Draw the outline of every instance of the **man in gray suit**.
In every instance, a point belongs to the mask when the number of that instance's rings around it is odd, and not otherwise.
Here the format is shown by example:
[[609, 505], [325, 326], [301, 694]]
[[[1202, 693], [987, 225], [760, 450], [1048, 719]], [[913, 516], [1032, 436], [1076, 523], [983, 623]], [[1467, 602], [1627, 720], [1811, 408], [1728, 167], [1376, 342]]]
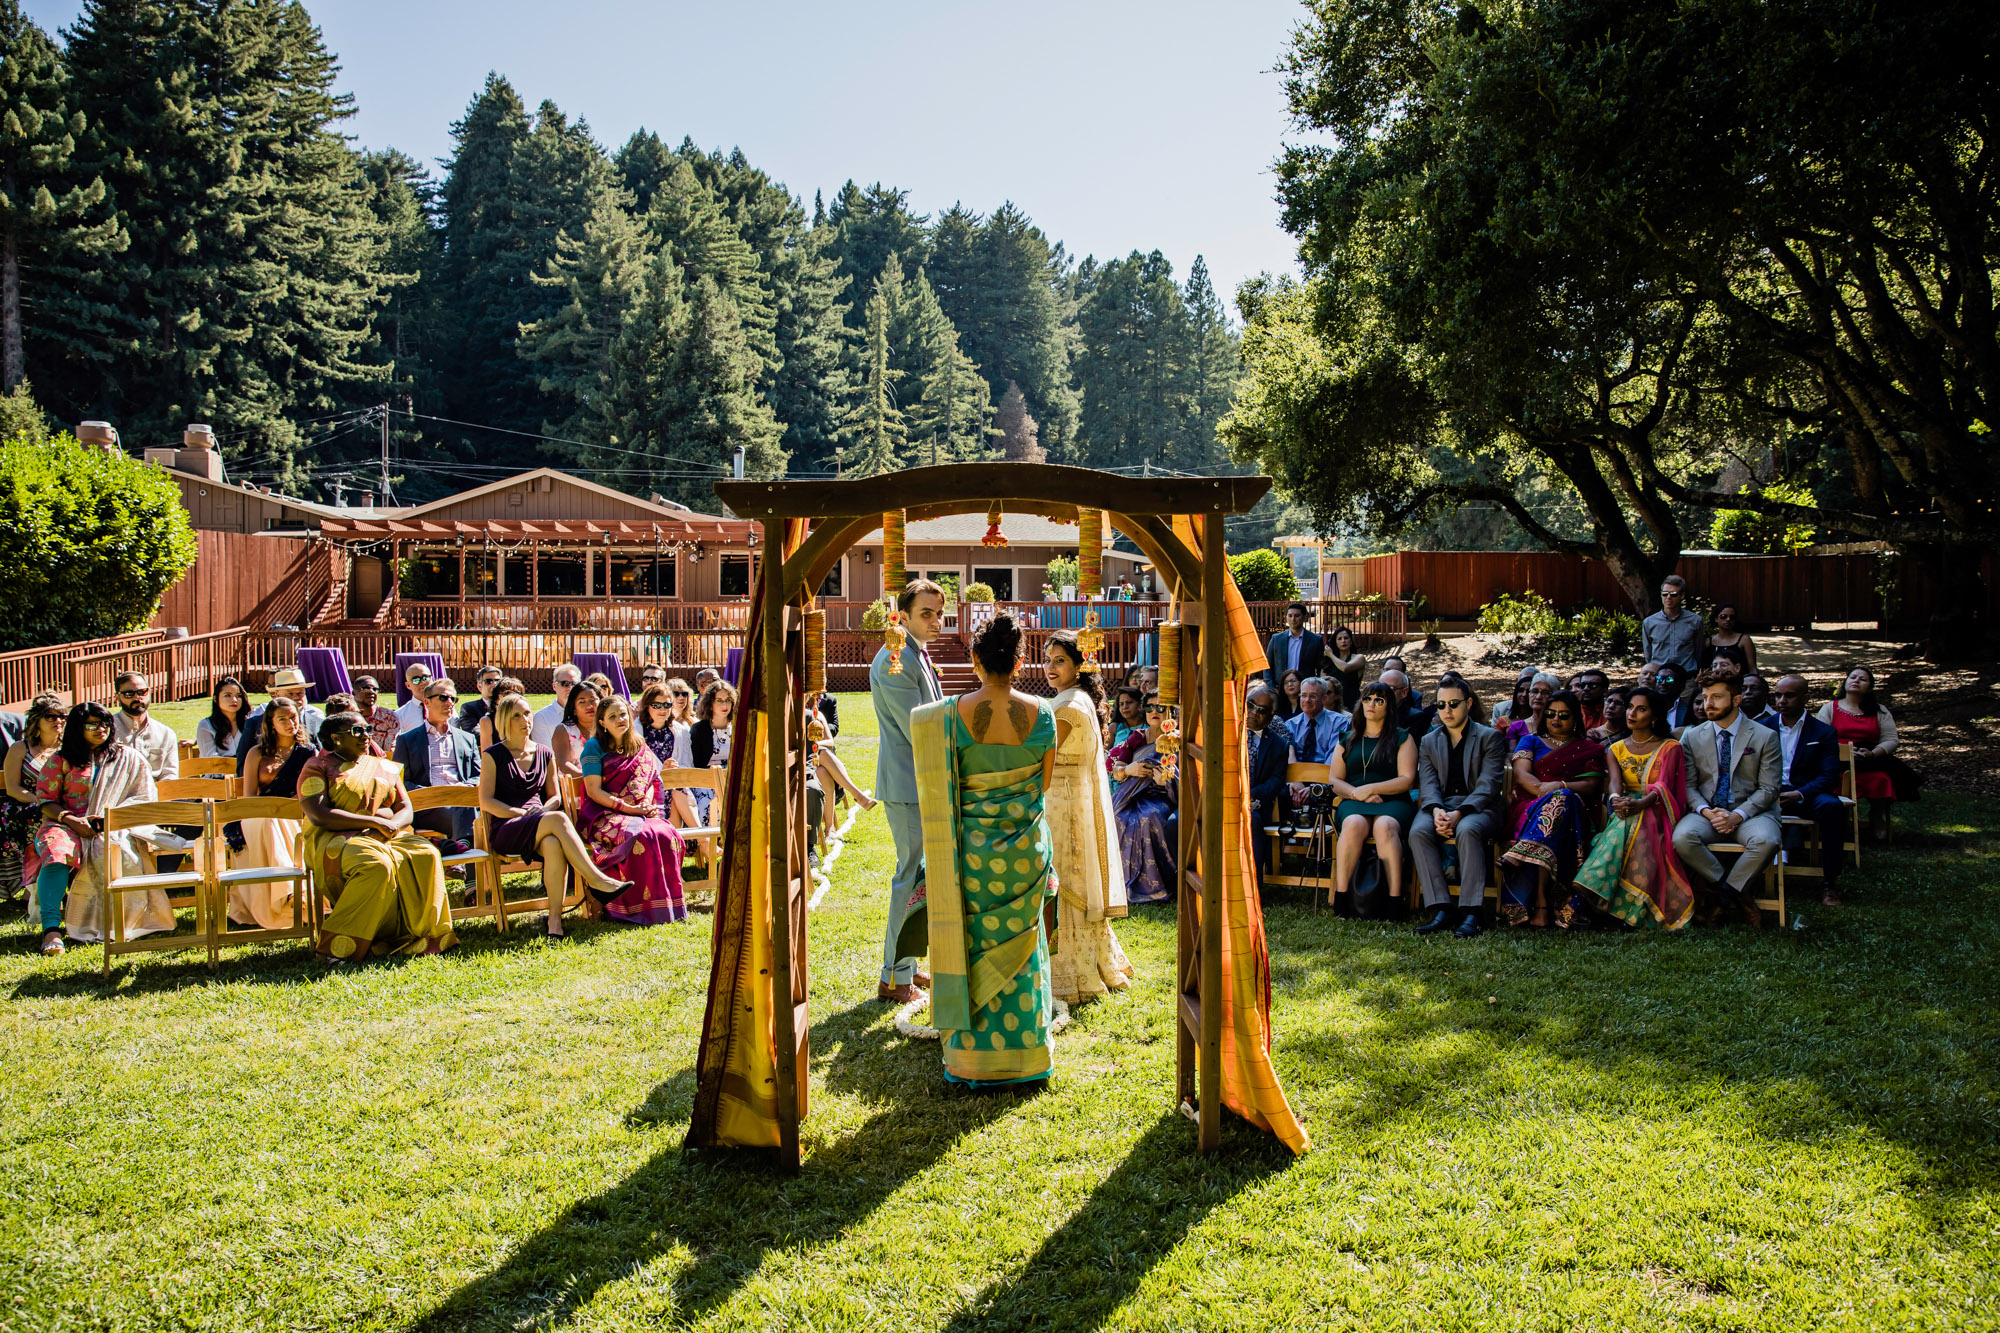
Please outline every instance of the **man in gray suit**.
[[898, 955], [897, 945], [911, 895], [923, 875], [923, 840], [910, 730], [912, 711], [942, 698], [940, 679], [926, 649], [942, 629], [944, 608], [943, 588], [928, 579], [913, 578], [896, 599], [906, 632], [899, 673], [889, 671], [892, 655], [887, 647], [879, 648], [870, 669], [871, 694], [878, 724], [878, 750], [875, 795], [884, 805], [898, 858], [891, 886], [878, 999], [905, 1004], [930, 985], [930, 977], [918, 971], [918, 958]]
[[1438, 722], [1418, 743], [1419, 811], [1408, 836], [1426, 908], [1436, 910], [1432, 918], [1416, 930], [1421, 935], [1443, 930], [1451, 921], [1450, 893], [1441, 862], [1445, 845], [1456, 845], [1460, 883], [1456, 937], [1470, 938], [1482, 932], [1477, 915], [1483, 904], [1489, 869], [1489, 848], [1500, 832], [1506, 744], [1499, 732], [1474, 718], [1475, 698], [1467, 682], [1454, 672], [1440, 679], [1435, 698]]
[[[1782, 845], [1782, 828], [1777, 814], [1783, 765], [1778, 734], [1742, 714], [1740, 677], [1711, 671], [1699, 678], [1708, 720], [1687, 727], [1680, 738], [1686, 761], [1688, 813], [1679, 822], [1672, 837], [1675, 851], [1692, 875], [1717, 894], [1709, 920], [1734, 901], [1741, 904], [1746, 923], [1758, 924], [1759, 912], [1743, 891], [1770, 861]], [[1740, 843], [1745, 849], [1725, 878], [1722, 865], [1709, 844], [1720, 842]]]

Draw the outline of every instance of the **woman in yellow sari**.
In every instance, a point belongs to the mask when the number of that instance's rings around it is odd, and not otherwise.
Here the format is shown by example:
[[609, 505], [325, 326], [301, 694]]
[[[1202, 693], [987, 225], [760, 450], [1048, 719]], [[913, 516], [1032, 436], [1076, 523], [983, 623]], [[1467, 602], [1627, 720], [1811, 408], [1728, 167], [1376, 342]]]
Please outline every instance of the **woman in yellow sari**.
[[912, 714], [911, 731], [925, 852], [926, 908], [932, 976], [932, 1022], [940, 1031], [947, 1079], [990, 1087], [1046, 1080], [1053, 1068], [1049, 1031], [1053, 1016], [1045, 911], [1057, 898], [1043, 798], [1055, 766], [1056, 724], [1048, 702], [1012, 691], [1012, 679], [1019, 664], [1021, 632], [1013, 617], [1001, 612], [981, 626], [972, 644], [981, 690], [920, 707]]
[[323, 751], [304, 767], [297, 791], [307, 821], [300, 843], [307, 867], [315, 871], [321, 892], [334, 899], [334, 908], [323, 920], [316, 944], [317, 951], [337, 961], [358, 961], [374, 954], [437, 953], [455, 943], [440, 854], [429, 841], [411, 831], [412, 807], [402, 783], [402, 766], [368, 754], [368, 726], [358, 714], [349, 712], [329, 716], [319, 729]]

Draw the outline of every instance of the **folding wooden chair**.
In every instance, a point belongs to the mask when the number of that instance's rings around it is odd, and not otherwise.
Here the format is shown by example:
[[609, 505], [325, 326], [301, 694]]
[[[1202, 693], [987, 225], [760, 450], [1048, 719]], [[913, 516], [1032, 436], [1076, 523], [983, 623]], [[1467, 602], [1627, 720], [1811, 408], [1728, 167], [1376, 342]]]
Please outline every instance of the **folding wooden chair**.
[[234, 777], [237, 772], [234, 759], [226, 757], [203, 758], [197, 757], [182, 757], [179, 768], [181, 778], [202, 777]]
[[500, 930], [506, 930], [508, 905], [501, 890], [500, 876], [494, 872], [495, 855], [488, 848], [483, 835], [485, 816], [479, 811], [477, 787], [470, 785], [456, 784], [418, 788], [408, 793], [413, 810], [418, 812], [442, 809], [470, 809], [475, 812], [473, 849], [444, 856], [446, 870], [469, 865], [473, 870], [474, 901], [468, 905], [451, 907], [453, 921], [480, 916], [494, 916]]
[[1849, 809], [1851, 824], [1851, 840], [1840, 850], [1852, 852], [1854, 869], [1859, 870], [1861, 863], [1862, 848], [1860, 804], [1857, 798], [1858, 788], [1858, 771], [1855, 748], [1852, 742], [1843, 741], [1838, 743], [1838, 755], [1846, 770], [1839, 795], [1843, 803]]
[[[1264, 877], [1264, 885], [1299, 886], [1311, 888], [1312, 907], [1316, 914], [1322, 908], [1326, 890], [1331, 887], [1333, 844], [1337, 831], [1329, 825], [1322, 830], [1313, 825], [1282, 825], [1271, 822], [1260, 831], [1269, 838], [1270, 866]], [[1288, 847], [1309, 849], [1316, 838], [1324, 840], [1327, 858], [1325, 874], [1313, 876], [1289, 875], [1282, 873], [1283, 857]], [[1330, 781], [1330, 764], [1291, 763], [1286, 767], [1287, 784], [1323, 784]]]
[[[112, 955], [203, 947], [213, 968], [216, 958], [209, 916], [211, 897], [206, 891], [205, 874], [200, 868], [162, 873], [151, 869], [138, 875], [116, 876], [111, 833], [146, 826], [200, 827], [205, 844], [214, 837], [212, 803], [157, 801], [114, 806], [103, 813], [105, 836], [101, 839], [100, 890], [103, 914], [104, 950], [102, 973], [108, 977]], [[135, 939], [126, 939], [121, 901], [124, 894], [156, 891], [166, 891], [177, 916], [182, 906], [192, 906], [196, 911], [195, 934], [185, 935], [177, 931]], [[154, 864], [150, 851], [141, 850], [142, 865]], [[187, 891], [178, 899], [173, 896], [175, 890]]]
[[[292, 797], [258, 796], [220, 800], [212, 805], [213, 833], [209, 860], [211, 901], [210, 918], [217, 948], [225, 944], [242, 944], [295, 938], [313, 940], [320, 916], [309, 870], [302, 866], [279, 866], [220, 869], [229, 856], [222, 832], [228, 824], [250, 819], [288, 819], [302, 824], [304, 819], [301, 803]], [[288, 883], [292, 885], [293, 922], [289, 927], [230, 928], [228, 917], [229, 892], [238, 885]]]
[[185, 777], [162, 780], [155, 785], [159, 799], [170, 801], [202, 801], [228, 799], [236, 790], [235, 782], [222, 776]]
[[[1781, 845], [1779, 851], [1764, 868], [1760, 876], [1760, 883], [1764, 896], [1751, 898], [1753, 903], [1761, 911], [1776, 912], [1779, 926], [1787, 924], [1786, 907], [1786, 867]], [[1741, 855], [1748, 851], [1744, 844], [1730, 842], [1709, 843], [1709, 848], [1716, 856]]]
[[[720, 826], [711, 822], [699, 826], [678, 829], [684, 841], [691, 849], [697, 849], [704, 873], [700, 879], [689, 879], [683, 860], [683, 890], [700, 883], [712, 893], [718, 885], [720, 874], [719, 844], [722, 833]], [[712, 822], [720, 810], [722, 794], [726, 788], [726, 770], [686, 768], [675, 767], [662, 769], [662, 790], [671, 793], [674, 789], [707, 790], [715, 795], [709, 808]]]

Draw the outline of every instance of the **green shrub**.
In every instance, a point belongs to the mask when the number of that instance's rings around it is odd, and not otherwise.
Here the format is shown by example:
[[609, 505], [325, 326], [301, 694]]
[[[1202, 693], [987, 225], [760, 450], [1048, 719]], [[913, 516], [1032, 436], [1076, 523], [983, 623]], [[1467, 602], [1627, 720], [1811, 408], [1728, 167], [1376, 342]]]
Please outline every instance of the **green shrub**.
[[1062, 588], [1080, 584], [1080, 568], [1077, 558], [1070, 556], [1057, 556], [1049, 561], [1046, 567], [1045, 580], [1059, 595]]
[[[1817, 529], [1810, 523], [1768, 516], [1747, 510], [1725, 509], [1717, 512], [1711, 526], [1710, 545], [1715, 550], [1761, 554], [1794, 554], [1813, 544]], [[1801, 483], [1777, 482], [1761, 488], [1762, 496], [1773, 500], [1809, 506], [1817, 503], [1810, 489]]]
[[1283, 555], [1271, 548], [1258, 548], [1229, 558], [1229, 567], [1243, 598], [1251, 602], [1287, 602], [1299, 599], [1301, 594], [1291, 562]]
[[967, 585], [963, 592], [964, 599], [968, 604], [991, 603], [995, 601], [995, 592], [992, 586], [984, 582], [974, 582]]
[[1552, 660], [1608, 660], [1628, 657], [1638, 649], [1641, 623], [1631, 612], [1587, 605], [1566, 616], [1538, 592], [1530, 589], [1518, 598], [1506, 593], [1480, 608], [1475, 627], [1482, 633], [1498, 635], [1509, 642], [1510, 647], [1527, 648]]
[[39, 443], [24, 433], [0, 445], [0, 564], [11, 584], [0, 614], [0, 650], [13, 650], [122, 633], [143, 627], [158, 607], [162, 594], [186, 573], [196, 559], [196, 538], [176, 485], [164, 472], [123, 454], [84, 448], [66, 431]]
[[879, 633], [885, 629], [888, 623], [889, 609], [890, 602], [885, 598], [870, 603], [864, 611], [861, 624], [864, 631]]

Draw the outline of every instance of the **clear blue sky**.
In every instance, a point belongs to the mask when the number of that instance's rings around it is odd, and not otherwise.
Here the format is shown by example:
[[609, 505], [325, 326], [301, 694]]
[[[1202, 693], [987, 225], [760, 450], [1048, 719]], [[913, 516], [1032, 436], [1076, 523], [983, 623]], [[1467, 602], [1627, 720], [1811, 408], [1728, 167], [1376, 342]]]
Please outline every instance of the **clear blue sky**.
[[[1244, 276], [1293, 267], [1292, 241], [1278, 228], [1271, 164], [1288, 129], [1276, 66], [1291, 28], [1306, 12], [1296, 0], [1121, 0], [824, 4], [786, 0], [760, 5], [623, 0], [400, 0], [306, 0], [343, 67], [340, 83], [359, 108], [348, 129], [364, 147], [394, 146], [429, 162], [450, 152], [449, 130], [492, 69], [508, 77], [531, 107], [546, 98], [585, 120], [609, 149], [643, 125], [675, 144], [687, 135], [704, 148], [737, 148], [809, 203], [816, 188], [830, 195], [847, 179], [906, 187], [915, 209], [931, 214], [960, 200], [983, 213], [1010, 198], [1077, 257], [1162, 249], [1180, 274], [1202, 252], [1226, 301]], [[25, 0], [26, 11], [51, 32], [76, 20], [82, 0]]]

